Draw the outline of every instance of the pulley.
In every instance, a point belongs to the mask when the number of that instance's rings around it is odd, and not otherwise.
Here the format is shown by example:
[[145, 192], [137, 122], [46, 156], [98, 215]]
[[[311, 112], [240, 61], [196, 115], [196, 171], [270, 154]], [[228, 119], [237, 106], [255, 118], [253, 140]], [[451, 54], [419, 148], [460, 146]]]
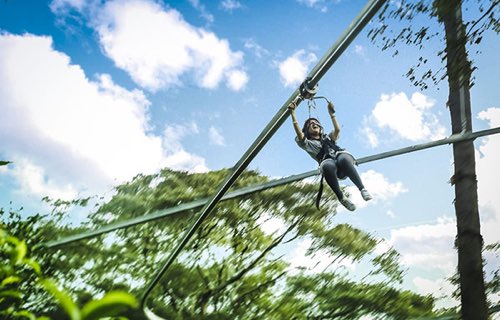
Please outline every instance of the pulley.
[[309, 83], [311, 81], [311, 77], [307, 77], [301, 85], [300, 84], [299, 90], [300, 94], [303, 99], [308, 99], [308, 100], [312, 99], [317, 92], [318, 90], [318, 84], [316, 84], [312, 89]]

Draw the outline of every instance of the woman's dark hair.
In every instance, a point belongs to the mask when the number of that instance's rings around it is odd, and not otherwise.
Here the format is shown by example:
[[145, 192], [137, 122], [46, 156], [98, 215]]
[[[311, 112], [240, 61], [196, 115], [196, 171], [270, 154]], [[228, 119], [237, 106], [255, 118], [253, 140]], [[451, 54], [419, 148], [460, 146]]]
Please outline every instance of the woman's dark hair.
[[309, 139], [309, 131], [308, 129], [310, 125], [311, 121], [316, 121], [320, 126], [321, 127], [320, 121], [318, 119], [314, 118], [310, 117], [312, 118], [309, 118], [305, 121], [303, 126], [302, 131], [305, 137]]

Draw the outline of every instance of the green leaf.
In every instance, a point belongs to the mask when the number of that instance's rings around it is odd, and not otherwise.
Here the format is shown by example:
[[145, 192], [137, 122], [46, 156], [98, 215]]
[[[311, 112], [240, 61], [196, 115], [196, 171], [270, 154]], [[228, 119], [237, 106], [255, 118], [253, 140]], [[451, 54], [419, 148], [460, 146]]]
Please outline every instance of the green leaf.
[[8, 164], [13, 162], [10, 161], [0, 161], [0, 166], [6, 166]]
[[45, 279], [41, 281], [41, 282], [44, 287], [46, 291], [53, 295], [60, 305], [66, 312], [71, 320], [81, 320], [81, 314], [79, 309], [75, 303], [71, 298], [71, 297], [64, 292], [58, 289], [54, 283], [54, 282], [49, 279]]
[[0, 292], [0, 298], [11, 298], [20, 299], [22, 298], [22, 294], [20, 291], [16, 290], [3, 290], [1, 291]]
[[[37, 320], [37, 317], [32, 313], [28, 311], [24, 310], [20, 311], [17, 311], [12, 314], [17, 317], [22, 317], [27, 318], [31, 320]], [[38, 319], [40, 319], [39, 317]]]
[[2, 288], [10, 284], [18, 282], [22, 279], [21, 278], [16, 276], [11, 276], [4, 278], [0, 285], [1, 289]]
[[16, 260], [17, 263], [21, 262], [25, 257], [27, 252], [27, 246], [25, 242], [24, 241], [20, 241], [16, 246], [17, 255]]
[[37, 275], [41, 276], [41, 269], [37, 261], [36, 261], [32, 258], [27, 258], [29, 259], [24, 259], [23, 262], [24, 264], [29, 266], [34, 270]]
[[17, 246], [20, 242], [20, 240], [13, 236], [8, 235], [5, 237], [5, 241], [9, 243], [13, 244]]
[[82, 310], [82, 319], [87, 320], [95, 319], [99, 319], [105, 317], [111, 317], [119, 315], [130, 308], [137, 308], [138, 304], [134, 296], [128, 293], [121, 291], [113, 291], [106, 294], [102, 299], [98, 300], [91, 301], [84, 306]]

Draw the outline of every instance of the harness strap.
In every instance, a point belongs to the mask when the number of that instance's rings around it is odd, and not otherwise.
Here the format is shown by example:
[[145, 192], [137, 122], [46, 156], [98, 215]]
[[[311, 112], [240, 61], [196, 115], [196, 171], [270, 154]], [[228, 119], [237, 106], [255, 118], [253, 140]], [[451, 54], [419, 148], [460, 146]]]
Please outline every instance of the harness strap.
[[323, 191], [323, 183], [324, 177], [322, 173], [321, 177], [320, 184], [318, 192], [316, 199], [316, 207], [319, 211], [320, 207], [320, 203]]
[[344, 151], [345, 149], [339, 147], [328, 135], [324, 134], [322, 137], [321, 142], [321, 149], [319, 153], [315, 156], [319, 164], [320, 163], [325, 159], [329, 157], [331, 157], [330, 152], [332, 149], [335, 153], [340, 151]]

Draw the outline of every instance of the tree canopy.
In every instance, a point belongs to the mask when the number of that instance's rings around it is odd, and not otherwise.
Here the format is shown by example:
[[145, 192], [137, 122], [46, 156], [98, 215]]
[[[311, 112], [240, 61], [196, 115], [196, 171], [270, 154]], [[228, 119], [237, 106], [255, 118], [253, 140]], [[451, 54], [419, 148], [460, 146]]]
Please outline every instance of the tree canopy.
[[[373, 252], [379, 241], [365, 232], [346, 224], [335, 224], [337, 201], [329, 189], [321, 211], [316, 210], [313, 203], [317, 189], [317, 185], [304, 182], [297, 183], [221, 202], [214, 213], [197, 232], [194, 238], [153, 292], [151, 306], [156, 313], [168, 319], [245, 319], [252, 318], [285, 319], [358, 319], [364, 315], [383, 316], [389, 319], [406, 319], [413, 316], [431, 315], [435, 300], [398, 288], [404, 273], [398, 262], [398, 253], [392, 249], [378, 256]], [[112, 290], [123, 290], [139, 296], [143, 288], [174, 246], [196, 212], [186, 211], [157, 221], [139, 225], [55, 249], [38, 248], [34, 253], [50, 276], [54, 278], [81, 304]], [[15, 215], [6, 221], [7, 226], [16, 234], [28, 237], [27, 243], [35, 244], [87, 229], [94, 229], [110, 223], [135, 217], [209, 196], [226, 175], [228, 170], [223, 170], [200, 174], [164, 170], [156, 175], [138, 175], [131, 181], [117, 187], [116, 192], [110, 200], [96, 205], [94, 211], [83, 225], [75, 228], [62, 223], [71, 205], [91, 207], [95, 199], [85, 199], [69, 202], [48, 200], [54, 208], [50, 217], [34, 216], [26, 221]], [[322, 269], [293, 265], [287, 255], [296, 243], [302, 240], [311, 241], [306, 255], [320, 254]], [[364, 261], [372, 264], [371, 270], [362, 281], [355, 281], [341, 264], [342, 259], [357, 263]], [[28, 300], [39, 314], [57, 314], [57, 306], [44, 302], [40, 293], [34, 292]], [[266, 182], [267, 178], [249, 170], [239, 179], [235, 188]], [[143, 318], [139, 310], [128, 314], [130, 318]], [[272, 233], [269, 228], [273, 223], [278, 226]]]

